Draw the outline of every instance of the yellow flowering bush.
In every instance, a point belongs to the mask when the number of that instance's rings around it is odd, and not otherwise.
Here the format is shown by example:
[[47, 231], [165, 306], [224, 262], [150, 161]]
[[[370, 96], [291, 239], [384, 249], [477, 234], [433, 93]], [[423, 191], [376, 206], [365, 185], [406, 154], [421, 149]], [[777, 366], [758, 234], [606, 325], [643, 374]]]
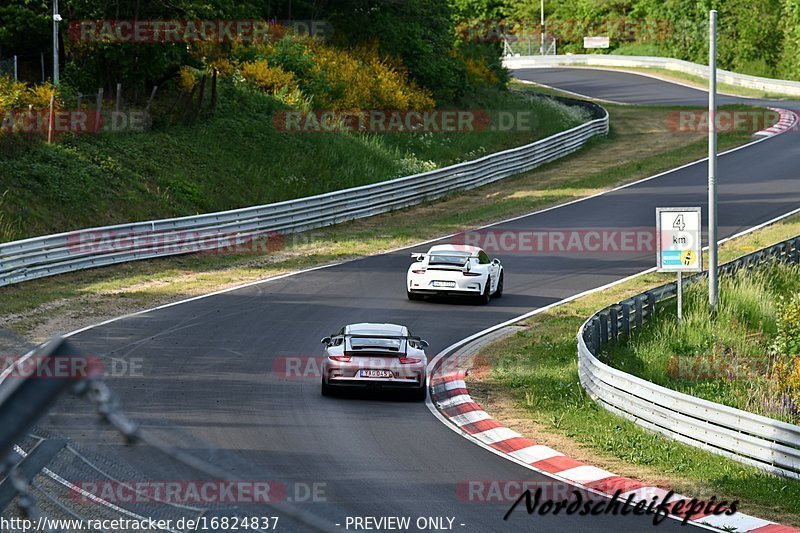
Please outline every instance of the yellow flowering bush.
[[327, 92], [313, 95], [317, 106], [336, 110], [379, 109], [406, 110], [411, 109], [429, 109], [435, 106], [435, 102], [428, 91], [418, 86], [409, 78], [407, 73], [395, 67], [387, 58], [383, 57], [373, 48], [361, 48], [351, 51], [332, 48], [318, 42], [313, 42], [312, 48], [314, 59], [313, 75], [327, 84]]
[[[7, 76], [0, 76], [0, 110], [6, 111], [12, 109], [24, 109], [31, 105], [36, 109], [48, 109], [51, 95], [56, 95], [56, 89], [53, 85], [46, 83], [35, 85], [31, 87], [24, 83], [15, 81]], [[56, 98], [56, 106], [58, 106], [58, 102]]]
[[499, 81], [495, 73], [488, 66], [485, 59], [481, 57], [476, 59], [468, 57], [464, 59], [466, 68], [467, 80], [470, 85], [475, 86], [480, 86], [493, 87], [498, 85]]
[[186, 91], [190, 91], [194, 87], [197, 82], [197, 70], [188, 66], [184, 66], [180, 68], [178, 74], [177, 83], [178, 87]]
[[790, 300], [782, 305], [778, 321], [778, 332], [771, 350], [774, 358], [773, 371], [774, 382], [777, 386], [780, 393], [788, 395], [795, 403], [800, 404], [800, 294], [796, 294]]
[[278, 66], [270, 66], [266, 60], [258, 60], [253, 62], [246, 62], [241, 65], [240, 71], [245, 80], [251, 83], [260, 89], [271, 94], [276, 94], [280, 91], [286, 89], [291, 91], [297, 88], [297, 83], [292, 72], [287, 72]]
[[[277, 98], [289, 106], [307, 108], [313, 103], [314, 108], [347, 111], [370, 109], [404, 110], [433, 108], [435, 103], [429, 91], [418, 86], [403, 68], [391, 58], [381, 55], [374, 46], [348, 50], [333, 47], [317, 39], [278, 31], [273, 27], [273, 41], [253, 44], [231, 43], [229, 57], [222, 57], [212, 49], [202, 49], [202, 59], [210, 70], [215, 67], [222, 78], [238, 75], [251, 85]], [[179, 86], [188, 82], [186, 71], [182, 69], [178, 80]]]

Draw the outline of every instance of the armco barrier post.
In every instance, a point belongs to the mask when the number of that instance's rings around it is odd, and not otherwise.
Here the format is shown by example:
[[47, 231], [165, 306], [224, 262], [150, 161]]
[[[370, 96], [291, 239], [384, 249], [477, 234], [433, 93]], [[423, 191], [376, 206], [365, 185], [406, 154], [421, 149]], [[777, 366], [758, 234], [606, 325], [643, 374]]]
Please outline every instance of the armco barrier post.
[[599, 341], [601, 347], [608, 343], [608, 318], [605, 311], [601, 311], [598, 315], [600, 327], [600, 334]]
[[642, 297], [643, 296], [639, 295], [634, 298], [635, 306], [635, 327], [640, 329], [643, 324], [643, 306]]
[[656, 306], [656, 295], [651, 291], [646, 292], [646, 305], [647, 315], [648, 321], [654, 315]]
[[601, 335], [600, 333], [601, 329], [600, 319], [596, 316], [592, 321], [592, 327], [593, 333], [592, 337], [593, 339], [593, 345], [594, 353], [598, 353], [600, 349], [601, 343], [600, 339]]
[[630, 318], [631, 306], [630, 302], [624, 302], [621, 304], [622, 310], [622, 319], [623, 333], [626, 337], [630, 336], [631, 330]]
[[618, 311], [616, 306], [612, 306], [609, 310], [610, 336], [613, 343], [617, 343], [619, 335], [618, 320]]

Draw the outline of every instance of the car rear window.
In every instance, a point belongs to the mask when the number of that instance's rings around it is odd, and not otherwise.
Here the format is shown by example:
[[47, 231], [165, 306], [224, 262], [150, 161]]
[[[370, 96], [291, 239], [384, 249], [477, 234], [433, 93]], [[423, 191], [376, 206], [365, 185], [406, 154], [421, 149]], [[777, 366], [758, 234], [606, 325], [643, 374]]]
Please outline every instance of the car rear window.
[[400, 351], [401, 339], [390, 338], [386, 339], [376, 338], [367, 338], [351, 337], [350, 342], [351, 348], [355, 350], [360, 349], [375, 349], [395, 351]]
[[463, 254], [451, 253], [453, 254], [441, 255], [433, 255], [429, 256], [429, 264], [452, 265], [463, 265], [466, 261], [470, 254]]

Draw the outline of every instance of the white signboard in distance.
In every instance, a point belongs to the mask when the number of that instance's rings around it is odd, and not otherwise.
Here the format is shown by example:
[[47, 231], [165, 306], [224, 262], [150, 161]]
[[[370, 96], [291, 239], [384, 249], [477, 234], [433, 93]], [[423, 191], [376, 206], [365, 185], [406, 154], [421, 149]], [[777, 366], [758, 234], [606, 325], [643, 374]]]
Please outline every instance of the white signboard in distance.
[[657, 230], [656, 240], [657, 246], [657, 266], [659, 272], [702, 272], [702, 230], [701, 207], [689, 207], [687, 208], [656, 208]]
[[583, 37], [584, 44], [584, 48], [589, 49], [606, 49], [610, 47], [610, 38], [597, 36], [597, 37]]

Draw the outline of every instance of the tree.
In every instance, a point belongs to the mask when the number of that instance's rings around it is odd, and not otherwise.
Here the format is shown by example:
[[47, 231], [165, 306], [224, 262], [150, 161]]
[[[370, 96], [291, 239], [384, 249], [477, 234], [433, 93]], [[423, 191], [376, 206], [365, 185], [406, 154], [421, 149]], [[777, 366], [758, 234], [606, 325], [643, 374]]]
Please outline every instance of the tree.
[[466, 87], [466, 71], [464, 65], [454, 55], [453, 46], [455, 33], [453, 11], [448, 2], [441, 0], [342, 0], [331, 6], [329, 14], [336, 38], [342, 44], [369, 46], [378, 46], [383, 52], [401, 59], [414, 79], [423, 86], [431, 90], [438, 101], [451, 101], [464, 94]]

